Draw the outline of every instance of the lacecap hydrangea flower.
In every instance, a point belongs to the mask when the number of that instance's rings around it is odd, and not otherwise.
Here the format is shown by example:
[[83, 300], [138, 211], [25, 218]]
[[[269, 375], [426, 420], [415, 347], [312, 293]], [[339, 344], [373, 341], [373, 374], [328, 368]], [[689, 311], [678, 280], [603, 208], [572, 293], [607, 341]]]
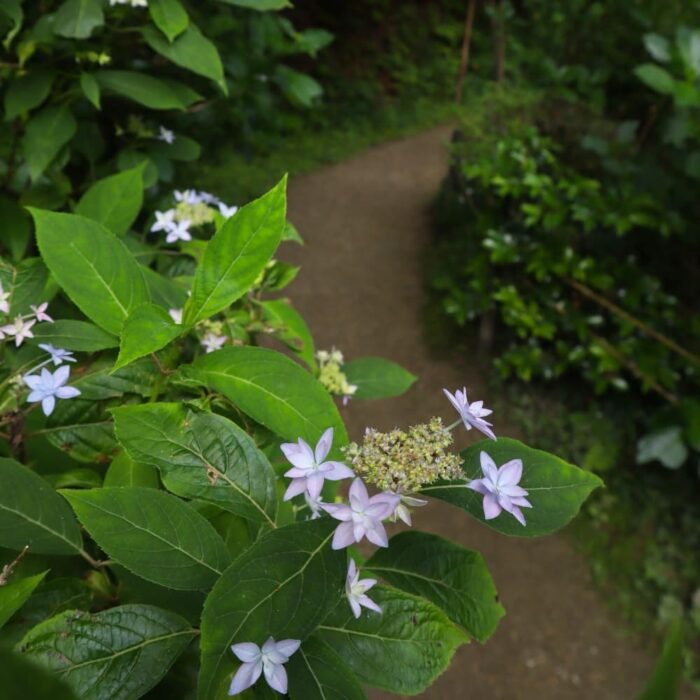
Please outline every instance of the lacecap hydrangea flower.
[[301, 641], [294, 639], [288, 639], [276, 641], [271, 636], [261, 647], [251, 642], [238, 643], [231, 646], [231, 650], [242, 663], [232, 680], [228, 693], [231, 696], [239, 694], [256, 683], [262, 673], [268, 685], [279, 693], [286, 694], [288, 682], [286, 671], [283, 666], [299, 648]]
[[451, 394], [447, 389], [442, 389], [445, 395], [453, 406], [457, 411], [463, 423], [467, 430], [474, 428], [478, 430], [493, 440], [497, 439], [492, 429], [492, 424], [483, 419], [484, 417], [490, 415], [492, 411], [483, 407], [483, 401], [478, 401], [469, 403], [467, 396], [466, 387], [461, 390], [457, 390], [455, 394]]

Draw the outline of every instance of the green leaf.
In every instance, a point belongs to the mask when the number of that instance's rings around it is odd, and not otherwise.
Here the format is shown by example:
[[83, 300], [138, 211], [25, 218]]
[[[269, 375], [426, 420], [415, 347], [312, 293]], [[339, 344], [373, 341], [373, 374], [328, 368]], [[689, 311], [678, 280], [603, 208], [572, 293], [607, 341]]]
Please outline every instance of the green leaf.
[[231, 643], [250, 641], [261, 644], [270, 636], [276, 639], [292, 638], [303, 639], [312, 632], [338, 602], [342, 594], [345, 571], [345, 552], [331, 550], [330, 542], [336, 523], [325, 518], [290, 525], [270, 532], [262, 537], [238, 557], [217, 582], [206, 600], [201, 627], [201, 665], [198, 697], [204, 700], [225, 699], [236, 661], [230, 650]]
[[159, 468], [166, 488], [181, 497], [208, 501], [232, 513], [257, 522], [266, 522], [274, 527], [277, 503], [274, 472], [263, 453], [258, 450], [253, 440], [234, 423], [224, 417], [209, 413], [195, 413], [176, 403], [152, 403], [113, 409], [118, 439], [133, 459]]
[[[7, 698], [25, 698], [25, 700], [76, 700], [76, 697], [68, 686], [52, 674], [25, 659], [22, 655], [14, 653], [7, 649], [0, 648], [0, 664], [3, 674], [2, 678], [3, 690]], [[31, 677], [31, 695], [28, 691], [28, 681]]]
[[411, 695], [423, 692], [447, 667], [457, 647], [469, 641], [467, 635], [452, 623], [441, 610], [427, 600], [397, 590], [376, 586], [372, 591], [372, 599], [382, 607], [382, 614], [365, 613], [358, 619], [353, 618], [349, 605], [340, 604], [318, 629], [318, 636], [333, 647], [347, 665], [363, 683], [402, 695]]
[[376, 550], [373, 556], [363, 565], [363, 570], [375, 574], [394, 586], [409, 593], [426, 598], [442, 609], [451, 620], [465, 628], [470, 635], [482, 642], [492, 635], [505, 611], [498, 601], [497, 592], [492, 578], [481, 555], [437, 535], [416, 531], [406, 531], [391, 537], [389, 548]]
[[182, 309], [188, 297], [186, 290], [168, 278], [147, 267], [142, 266], [141, 270], [147, 285], [153, 302], [168, 310], [171, 309]]
[[52, 26], [55, 34], [68, 38], [85, 39], [91, 36], [94, 29], [104, 24], [104, 16], [101, 0], [65, 0], [54, 16]]
[[280, 299], [276, 300], [260, 302], [263, 310], [265, 321], [276, 330], [279, 338], [297, 353], [300, 357], [312, 370], [316, 370], [315, 350], [313, 338], [305, 321], [288, 299]]
[[342, 366], [349, 383], [357, 386], [357, 390], [353, 397], [360, 399], [380, 399], [400, 396], [410, 388], [417, 378], [399, 365], [386, 359], [375, 357], [368, 357], [354, 360]]
[[13, 261], [18, 262], [25, 256], [32, 234], [31, 221], [25, 209], [8, 197], [0, 194], [0, 219], [3, 223], [4, 228], [2, 245], [9, 253]]
[[654, 64], [643, 64], [635, 68], [634, 73], [640, 80], [657, 92], [664, 94], [672, 94], [675, 82], [673, 77], [664, 69]]
[[176, 91], [168, 83], [146, 74], [132, 71], [108, 70], [95, 71], [94, 75], [101, 87], [122, 96], [151, 109], [160, 110], [178, 109], [183, 110], [187, 105]]
[[84, 95], [97, 110], [101, 110], [100, 91], [100, 86], [93, 74], [87, 73], [81, 73], [80, 78], [80, 86]]
[[282, 91], [290, 102], [299, 106], [306, 107], [311, 107], [316, 103], [323, 93], [321, 85], [314, 79], [308, 75], [292, 69], [286, 66], [280, 65], [275, 72], [275, 78]]
[[148, 4], [149, 13], [152, 19], [155, 24], [171, 42], [187, 28], [189, 23], [189, 18], [186, 11], [179, 0], [150, 0]]
[[523, 463], [523, 473], [519, 485], [529, 492], [528, 499], [533, 507], [523, 509], [527, 524], [525, 528], [512, 516], [504, 511], [495, 519], [486, 521], [483, 514], [483, 496], [465, 487], [466, 481], [445, 482], [423, 487], [420, 491], [426, 495], [443, 500], [465, 510], [471, 515], [493, 529], [504, 534], [527, 537], [545, 535], [562, 528], [577, 514], [582, 504], [593, 490], [603, 483], [596, 475], [582, 470], [546, 452], [531, 448], [516, 440], [500, 437], [497, 441], [481, 441], [469, 447], [461, 453], [464, 460], [462, 467], [468, 479], [477, 479], [483, 476], [480, 465], [480, 451], [486, 451], [499, 467], [509, 460], [521, 459]]
[[644, 436], [638, 441], [636, 459], [638, 464], [644, 464], [654, 461], [660, 461], [667, 469], [677, 469], [681, 467], [688, 457], [688, 450], [683, 439], [683, 432], [681, 426], [671, 426]]
[[169, 611], [146, 605], [124, 605], [93, 614], [81, 611], [67, 611], [34, 627], [20, 643], [19, 648], [27, 659], [41, 665], [66, 682], [82, 700], [129, 700], [140, 697], [157, 684], [196, 634], [185, 619]]
[[200, 145], [192, 139], [182, 135], [176, 134], [173, 144], [159, 143], [150, 148], [150, 153], [156, 153], [163, 157], [182, 162], [191, 162], [200, 158], [202, 149]]
[[291, 359], [275, 351], [257, 347], [229, 347], [200, 357], [192, 364], [181, 368], [180, 375], [184, 378], [203, 385], [224, 395], [255, 420], [285, 439], [294, 440], [301, 437], [311, 444], [315, 444], [328, 427], [334, 427], [334, 448], [347, 444], [347, 433], [333, 400], [316, 379]]
[[[31, 304], [36, 304], [39, 300], [44, 301], [49, 300], [49, 293], [50, 279], [49, 272], [40, 258], [27, 258], [14, 267], [0, 261], [0, 277], [5, 291], [11, 291], [11, 295], [8, 299], [12, 316], [31, 313]], [[32, 332], [41, 327], [33, 326]]]
[[219, 0], [228, 4], [255, 10], [260, 11], [280, 10], [292, 6], [292, 3], [288, 0]]
[[67, 105], [53, 105], [45, 108], [31, 118], [27, 124], [22, 142], [22, 150], [26, 160], [30, 178], [34, 181], [44, 172], [60, 151], [74, 136], [77, 128], [77, 124]]
[[135, 307], [125, 321], [122, 330], [120, 350], [114, 369], [114, 371], [144, 356], [160, 350], [183, 333], [183, 327], [175, 323], [167, 311], [161, 307], [150, 303]]
[[4, 102], [5, 110], [5, 119], [9, 121], [41, 105], [48, 96], [50, 92], [56, 75], [54, 71], [38, 69], [30, 71], [23, 76], [12, 81], [7, 89]]
[[122, 242], [99, 223], [77, 215], [51, 212], [35, 209], [30, 209], [35, 221], [37, 241], [44, 261], [65, 292], [84, 314], [102, 328], [112, 334], [119, 335], [124, 321], [136, 306], [148, 301], [148, 292], [140, 267], [130, 252]]
[[683, 666], [683, 619], [677, 619], [672, 623], [665, 639], [661, 654], [658, 659], [651, 677], [638, 700], [672, 700], [678, 697], [681, 682]]
[[143, 203], [143, 166], [138, 166], [132, 169], [113, 175], [98, 181], [89, 188], [81, 198], [75, 209], [75, 213], [98, 222], [114, 234], [121, 236], [127, 232], [138, 216]]
[[29, 545], [31, 553], [46, 554], [75, 555], [82, 550], [82, 540], [79, 526], [69, 507], [47, 482], [28, 468], [11, 459], [0, 458], [0, 482], [3, 486], [0, 490], [0, 546], [20, 550]]
[[28, 340], [34, 344], [43, 343], [48, 343], [66, 350], [92, 352], [118, 347], [119, 341], [117, 337], [108, 333], [88, 322], [71, 320], [57, 320], [52, 323], [43, 323], [32, 328], [35, 338]]
[[285, 225], [286, 203], [286, 175], [273, 189], [258, 199], [245, 206], [221, 226], [208, 244], [202, 260], [196, 270], [191, 297], [185, 309], [184, 324], [191, 325], [221, 311], [245, 294], [263, 270], [279, 245]]
[[45, 571], [36, 575], [21, 579], [16, 580], [12, 580], [4, 585], [0, 586], [0, 628], [22, 607], [48, 572]]
[[180, 67], [212, 80], [219, 85], [223, 93], [227, 95], [227, 88], [220, 56], [216, 46], [204, 36], [194, 24], [189, 23], [184, 32], [177, 38], [170, 42], [151, 26], [144, 27], [143, 34], [146, 43], [155, 51]]
[[135, 486], [153, 488], [159, 488], [158, 473], [154, 468], [147, 464], [135, 461], [124, 451], [114, 458], [105, 475], [104, 487]]
[[671, 55], [669, 41], [664, 37], [655, 33], [646, 33], [643, 37], [645, 47], [651, 56], [656, 60], [660, 62], [667, 62], [671, 60]]
[[346, 667], [341, 658], [330, 646], [312, 636], [305, 641], [297, 652], [290, 659], [286, 666], [289, 678], [288, 691], [291, 700], [366, 700], [366, 696], [353, 673]]
[[229, 559], [223, 542], [212, 526], [189, 505], [175, 497], [151, 488], [135, 487], [120, 487], [78, 491], [62, 491], [64, 495], [74, 509], [81, 522], [102, 549], [113, 559], [144, 579], [176, 590], [196, 590], [209, 588], [225, 568]]
[[3, 46], [8, 50], [12, 41], [21, 28], [24, 16], [22, 8], [20, 4], [21, 0], [5, 0], [0, 5], [0, 13], [2, 13], [14, 24], [3, 40]]

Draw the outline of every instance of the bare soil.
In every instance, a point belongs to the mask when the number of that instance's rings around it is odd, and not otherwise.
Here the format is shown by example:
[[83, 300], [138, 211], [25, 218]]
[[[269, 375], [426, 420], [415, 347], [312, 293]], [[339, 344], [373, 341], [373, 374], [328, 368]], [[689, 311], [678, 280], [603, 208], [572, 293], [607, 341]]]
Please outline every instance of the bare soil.
[[[288, 291], [307, 320], [320, 348], [339, 347], [348, 359], [375, 354], [396, 360], [419, 376], [417, 384], [402, 398], [378, 402], [353, 401], [342, 411], [352, 437], [359, 438], [366, 425], [385, 430], [439, 415], [452, 422], [451, 410], [440, 389], [466, 386], [472, 398], [485, 399], [484, 372], [471, 357], [457, 351], [446, 357], [435, 357], [421, 319], [425, 301], [423, 259], [431, 239], [430, 206], [446, 173], [450, 127], [441, 127], [419, 135], [380, 146], [342, 163], [294, 179], [290, 185], [290, 217], [307, 242], [303, 249], [289, 245], [284, 257], [303, 266], [302, 272]], [[493, 637], [483, 647], [475, 642], [460, 649], [448, 671], [421, 697], [433, 700], [499, 700], [626, 700], [635, 698], [654, 664], [654, 654], [624, 632], [620, 622], [592, 586], [586, 562], [574, 551], [563, 534], [534, 540], [502, 537], [445, 504], [434, 503], [415, 514], [414, 524], [481, 551], [490, 567], [507, 613]], [[516, 435], [505, 414], [493, 416], [499, 435]], [[376, 691], [371, 698], [389, 697]], [[465, 444], [471, 439], [463, 430]]]

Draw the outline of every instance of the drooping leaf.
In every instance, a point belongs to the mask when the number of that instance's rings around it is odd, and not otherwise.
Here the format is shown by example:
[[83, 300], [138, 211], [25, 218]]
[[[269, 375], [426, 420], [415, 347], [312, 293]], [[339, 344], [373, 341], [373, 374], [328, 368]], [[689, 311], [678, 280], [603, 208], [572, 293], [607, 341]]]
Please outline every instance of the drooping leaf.
[[317, 635], [332, 647], [363, 683], [402, 695], [420, 694], [446, 669], [457, 647], [469, 641], [467, 635], [450, 621], [442, 611], [427, 600], [397, 590], [376, 586], [372, 590], [371, 598], [382, 607], [382, 613], [365, 613], [358, 619], [354, 619], [349, 605], [340, 604], [318, 628]]
[[683, 665], [683, 619], [677, 619], [671, 625], [667, 633], [662, 650], [654, 669], [653, 673], [638, 700], [673, 700], [678, 697], [682, 675]]
[[41, 554], [74, 555], [82, 549], [82, 540], [79, 526], [68, 505], [45, 480], [25, 466], [11, 459], [0, 457], [0, 545], [16, 550], [21, 550], [28, 545], [31, 552]]
[[513, 459], [521, 459], [523, 464], [522, 476], [519, 485], [527, 491], [532, 508], [522, 508], [527, 524], [524, 528], [514, 517], [504, 511], [495, 519], [485, 520], [483, 510], [483, 496], [465, 487], [466, 481], [447, 482], [423, 487], [420, 491], [429, 496], [443, 500], [465, 510], [471, 515], [493, 529], [504, 534], [529, 537], [548, 534], [562, 528], [577, 514], [582, 504], [594, 489], [601, 485], [602, 481], [594, 474], [582, 470], [546, 452], [531, 448], [516, 440], [500, 437], [497, 441], [480, 441], [462, 452], [464, 473], [467, 479], [477, 479], [483, 476], [480, 466], [480, 452], [484, 451], [491, 456], [498, 467]]
[[81, 611], [67, 611], [38, 625], [28, 632], [19, 646], [25, 658], [44, 667], [68, 684], [82, 700], [128, 700], [141, 696], [157, 684], [197, 633], [186, 620], [172, 612], [148, 605], [123, 605], [93, 614]]
[[46, 571], [36, 575], [16, 580], [11, 579], [8, 583], [0, 587], [0, 628], [18, 611], [27, 600], [48, 572]]
[[219, 0], [225, 3], [259, 11], [264, 11], [279, 10], [293, 6], [289, 0]]
[[336, 524], [328, 518], [297, 523], [269, 532], [242, 553], [224, 573], [208, 596], [202, 617], [201, 666], [198, 697], [204, 700], [225, 699], [236, 662], [229, 648], [232, 643], [251, 641], [261, 644], [270, 636], [276, 639], [304, 639], [340, 600], [345, 572], [345, 556], [343, 552], [331, 550], [330, 542]]
[[80, 76], [80, 86], [82, 91], [85, 96], [96, 109], [101, 110], [101, 98], [100, 86], [93, 74], [84, 72]]
[[150, 465], [135, 461], [125, 452], [121, 452], [111, 463], [105, 475], [104, 483], [104, 487], [136, 486], [154, 488], [158, 488], [159, 484], [157, 471]]
[[152, 19], [155, 24], [171, 42], [185, 30], [189, 23], [189, 18], [185, 9], [182, 5], [179, 0], [150, 0], [148, 4], [149, 13]]
[[53, 31], [60, 36], [77, 39], [85, 39], [91, 36], [94, 29], [104, 24], [104, 16], [101, 0], [65, 0], [53, 17]]
[[144, 186], [141, 165], [137, 167], [105, 178], [94, 183], [85, 193], [76, 206], [75, 213], [98, 222], [114, 234], [121, 236], [127, 232], [138, 216], [143, 203], [143, 192]]
[[81, 522], [98, 544], [111, 558], [145, 579], [167, 587], [182, 590], [206, 589], [217, 579], [228, 563], [229, 558], [222, 540], [211, 525], [186, 503], [175, 497], [152, 488], [134, 487], [121, 487], [78, 491], [62, 491], [64, 495], [74, 509]]
[[278, 246], [285, 226], [286, 201], [286, 176], [269, 192], [241, 209], [221, 226], [207, 246], [202, 260], [196, 270], [191, 297], [185, 309], [184, 324], [190, 325], [207, 318], [229, 306], [247, 291], [262, 271]]
[[138, 264], [124, 244], [114, 235], [97, 222], [75, 215], [31, 209], [35, 221], [37, 240], [43, 259], [62, 288], [75, 304], [96, 324], [111, 334], [119, 335], [124, 321], [135, 307], [149, 300], [147, 287]]
[[102, 88], [118, 94], [146, 107], [157, 110], [184, 109], [188, 106], [168, 83], [146, 74], [133, 71], [113, 70], [99, 70], [94, 73], [95, 77]]
[[482, 642], [492, 635], [505, 611], [499, 602], [494, 582], [481, 555], [437, 535], [416, 531], [405, 531], [392, 537], [388, 548], [378, 549], [363, 567], [363, 571], [369, 571], [402, 590], [426, 598], [442, 609], [451, 620], [465, 628], [470, 635]]
[[58, 154], [62, 147], [72, 139], [77, 129], [77, 124], [68, 106], [64, 105], [47, 106], [31, 118], [27, 124], [22, 142], [22, 150], [26, 160], [30, 178], [34, 181], [44, 172]]
[[663, 68], [654, 64], [644, 64], [635, 68], [634, 72], [639, 79], [654, 90], [662, 94], [672, 94], [675, 82], [673, 77]]
[[[20, 653], [15, 653], [8, 649], [0, 648], [0, 668], [2, 668], [2, 688], [7, 698], [25, 698], [25, 700], [77, 700], [70, 687], [53, 675], [25, 658]], [[31, 679], [31, 695], [28, 694], [28, 679]]]
[[25, 256], [31, 237], [31, 221], [26, 211], [15, 200], [0, 194], [0, 218], [3, 222], [4, 227], [2, 244], [3, 248], [9, 253], [13, 261], [18, 262]]
[[316, 367], [315, 350], [313, 338], [305, 321], [287, 299], [279, 299], [277, 300], [261, 302], [266, 322], [276, 330], [280, 339], [297, 353], [302, 360], [314, 371]]
[[57, 320], [52, 323], [44, 323], [33, 327], [34, 338], [29, 341], [35, 343], [48, 343], [60, 348], [73, 351], [93, 352], [118, 347], [119, 342], [117, 337], [88, 322], [73, 320]]
[[644, 45], [647, 50], [654, 59], [660, 62], [668, 62], [671, 58], [670, 46], [668, 40], [664, 37], [655, 33], [648, 33], [643, 36]]
[[275, 72], [275, 79], [282, 91], [290, 102], [301, 107], [311, 107], [316, 103], [323, 93], [320, 83], [309, 75], [292, 69], [287, 66], [279, 65]]
[[398, 396], [406, 392], [416, 380], [415, 376], [394, 362], [379, 357], [369, 357], [353, 360], [343, 365], [343, 370], [350, 384], [357, 385], [357, 390], [353, 397], [360, 399], [373, 399], [388, 398]]
[[5, 109], [5, 119], [9, 121], [24, 113], [28, 112], [42, 104], [49, 94], [56, 75], [54, 71], [42, 69], [35, 69], [12, 81], [6, 91], [4, 103]]
[[191, 365], [181, 368], [180, 373], [183, 378], [206, 386], [225, 395], [243, 411], [257, 421], [285, 439], [294, 440], [301, 437], [311, 444], [315, 444], [328, 427], [334, 427], [334, 448], [347, 444], [347, 434], [334, 402], [316, 379], [291, 359], [275, 351], [257, 347], [229, 347], [200, 357]]
[[221, 416], [205, 412], [195, 413], [176, 403], [151, 403], [113, 409], [118, 439], [134, 460], [159, 467], [166, 488], [179, 496], [209, 501], [234, 514], [273, 526], [277, 506], [274, 473], [264, 454], [258, 450], [253, 440], [233, 422]]
[[312, 636], [305, 641], [286, 666], [288, 674], [288, 692], [291, 700], [366, 700], [366, 696], [353, 673], [348, 669], [339, 655], [327, 644]]

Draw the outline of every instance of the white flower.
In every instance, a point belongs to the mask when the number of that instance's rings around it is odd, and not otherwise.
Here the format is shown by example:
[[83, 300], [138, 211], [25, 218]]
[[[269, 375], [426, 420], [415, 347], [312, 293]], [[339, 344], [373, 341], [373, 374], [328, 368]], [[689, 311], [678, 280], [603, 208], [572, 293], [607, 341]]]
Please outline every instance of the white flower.
[[354, 560], [350, 559], [346, 579], [345, 590], [347, 598], [355, 618], [361, 617], [361, 606], [380, 613], [382, 612], [382, 608], [369, 598], [365, 593], [377, 583], [377, 579], [367, 579], [359, 580], [359, 571], [356, 566]]
[[39, 375], [27, 375], [23, 376], [24, 383], [32, 390], [26, 400], [31, 403], [40, 401], [43, 413], [48, 416], [53, 412], [56, 399], [69, 399], [78, 396], [81, 392], [73, 387], [64, 386], [70, 377], [70, 369], [69, 365], [62, 365], [53, 374], [44, 367]]
[[53, 318], [46, 313], [46, 310], [48, 306], [48, 302], [45, 302], [37, 306], [29, 305], [33, 312], [37, 321], [42, 321], [53, 322]]
[[300, 437], [296, 443], [285, 443], [280, 446], [287, 460], [294, 466], [284, 474], [292, 480], [282, 500], [288, 500], [306, 491], [312, 499], [317, 499], [321, 492], [325, 479], [336, 480], [353, 477], [354, 473], [342, 462], [324, 461], [331, 449], [333, 438], [333, 427], [324, 432], [313, 451], [309, 445]]
[[155, 211], [156, 221], [152, 226], [150, 230], [151, 232], [168, 231], [175, 225], [174, 217], [176, 213], [174, 209], [170, 209], [164, 212], [159, 211]]
[[199, 201], [206, 204], [214, 204], [218, 205], [220, 202], [219, 198], [212, 194], [205, 191], [199, 191], [197, 194]]
[[121, 5], [129, 5], [132, 7], [148, 7], [148, 3], [147, 0], [110, 0], [110, 6]]
[[243, 662], [233, 678], [228, 693], [231, 696], [239, 694], [256, 683], [261, 674], [264, 673], [265, 679], [269, 686], [285, 696], [288, 684], [286, 671], [283, 666], [299, 648], [301, 640], [287, 639], [276, 642], [271, 636], [261, 647], [251, 642], [234, 644], [231, 649], [238, 659]]
[[16, 347], [19, 347], [26, 338], [34, 337], [31, 331], [32, 326], [36, 323], [36, 319], [28, 320], [23, 320], [22, 316], [17, 316], [12, 324], [5, 325], [0, 330], [3, 333], [10, 336], [14, 336]]
[[307, 506], [311, 513], [311, 520], [317, 519], [321, 516], [323, 505], [323, 501], [320, 496], [314, 499], [309, 496], [308, 492], [304, 492], [304, 496]]
[[189, 227], [192, 223], [186, 219], [170, 226], [167, 230], [166, 243], [172, 243], [180, 240], [185, 241], [189, 241], [193, 238], [189, 232]]
[[11, 296], [11, 292], [4, 292], [2, 284], [0, 281], [0, 312], [7, 314], [11, 313], [10, 312], [10, 306], [8, 300]]
[[173, 131], [168, 129], [161, 125], [159, 129], [158, 139], [165, 142], [170, 145], [174, 143], [175, 139], [175, 135]]
[[421, 507], [427, 505], [428, 501], [421, 499], [401, 494], [399, 494], [400, 501], [396, 508], [393, 515], [394, 519], [401, 519], [407, 526], [412, 526], [411, 512], [409, 506], [414, 507]]
[[177, 325], [182, 325], [183, 309], [176, 309], [172, 308], [168, 312], [170, 316]]
[[200, 194], [194, 190], [188, 189], [181, 191], [174, 191], [174, 197], [177, 202], [183, 202], [187, 204], [196, 204], [202, 201]]
[[39, 344], [39, 347], [51, 355], [51, 359], [56, 367], [65, 362], [77, 362], [76, 358], [74, 358], [73, 353], [64, 349], [56, 348], [51, 344]]
[[207, 354], [215, 351], [221, 348], [225, 344], [226, 340], [226, 336], [219, 335], [209, 332], [203, 337], [200, 344], [204, 347]]
[[222, 202], [219, 202], [218, 205], [219, 210], [222, 216], [227, 219], [233, 216], [238, 210], [238, 206], [228, 206]]
[[445, 389], [442, 390], [459, 414], [467, 430], [469, 430], [473, 427], [486, 435], [491, 439], [496, 440], [496, 436], [491, 428], [492, 424], [484, 420], [484, 417], [490, 415], [492, 411], [483, 407], [483, 401], [468, 403], [466, 388], [462, 390], [457, 390], [454, 395]]

